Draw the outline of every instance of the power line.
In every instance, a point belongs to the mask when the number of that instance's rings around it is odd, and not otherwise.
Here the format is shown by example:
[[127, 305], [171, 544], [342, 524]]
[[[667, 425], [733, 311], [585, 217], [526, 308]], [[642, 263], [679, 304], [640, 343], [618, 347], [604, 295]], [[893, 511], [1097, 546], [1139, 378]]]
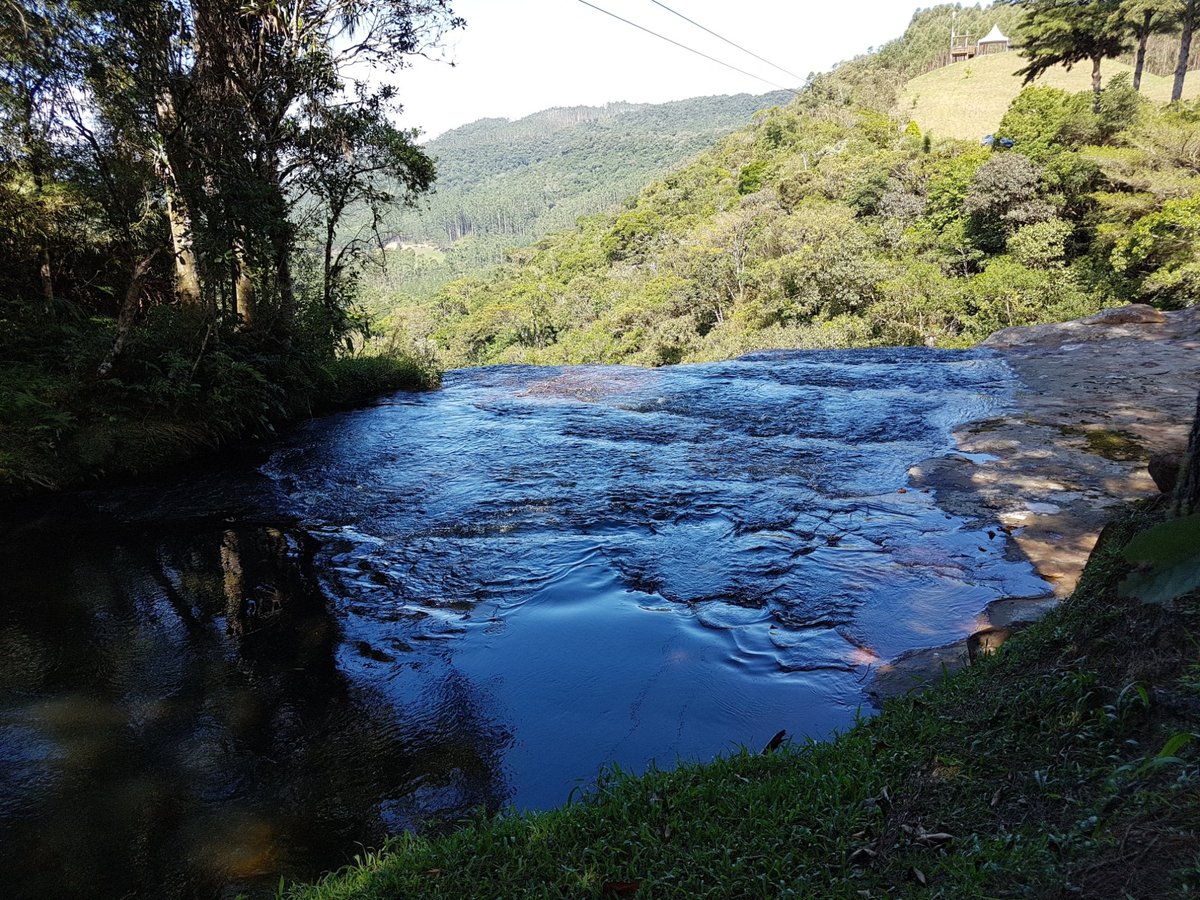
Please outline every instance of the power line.
[[658, 0], [651, 0], [651, 2], [724, 42], [797, 80], [797, 82], [803, 83], [805, 79], [759, 55], [745, 48], [731, 40], [671, 8]]
[[739, 73], [769, 85], [780, 90], [788, 91], [798, 96], [798, 92], [746, 71], [658, 33], [585, 0], [577, 0], [582, 4], [665, 41]]

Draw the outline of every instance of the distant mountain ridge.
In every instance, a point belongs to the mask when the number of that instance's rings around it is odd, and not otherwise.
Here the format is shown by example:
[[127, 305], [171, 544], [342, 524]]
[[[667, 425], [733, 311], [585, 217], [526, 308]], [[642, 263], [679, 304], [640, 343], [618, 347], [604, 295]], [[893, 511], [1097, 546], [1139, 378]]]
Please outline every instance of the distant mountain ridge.
[[[426, 296], [449, 279], [502, 261], [507, 248], [528, 244], [553, 231], [573, 227], [578, 218], [602, 212], [636, 194], [647, 184], [677, 167], [724, 136], [749, 124], [756, 112], [789, 102], [792, 92], [781, 91], [759, 95], [743, 94], [694, 98], [660, 104], [616, 102], [597, 107], [578, 106], [550, 108], [519, 119], [486, 118], [452, 129], [424, 145], [437, 162], [438, 178], [435, 193], [415, 209], [399, 209], [386, 224], [392, 247], [409, 248], [389, 254], [389, 273], [368, 287], [376, 308], [387, 307], [386, 295]], [[352, 234], [361, 223], [347, 222], [344, 229]]]
[[[927, 72], [955, 24], [974, 34], [1011, 26], [1015, 8], [1001, 2], [986, 9], [943, 5], [917, 13], [903, 37], [812, 80], [795, 100], [762, 113], [621, 204], [508, 254], [508, 264], [447, 284], [429, 303], [395, 304], [390, 321], [405, 339], [438, 348], [444, 365], [620, 363], [659, 365], [730, 358], [764, 348], [839, 348], [888, 345], [967, 346], [1003, 327], [1077, 318], [1126, 299], [1170, 308], [1194, 303], [1200, 278], [1200, 179], [1193, 150], [1200, 135], [1200, 110], [1194, 101], [1169, 107], [1152, 102], [1157, 79], [1148, 74], [1138, 95], [1125, 75], [1108, 79], [1097, 112], [1086, 72], [1064, 73], [1064, 87], [1089, 86], [1082, 93], [1042, 84], [1023, 89], [1013, 72], [1022, 58], [1006, 53]], [[583, 126], [609, 137], [620, 128], [602, 122]], [[980, 144], [986, 132], [1003, 139], [989, 148]], [[536, 161], [521, 172], [540, 172]]]
[[[744, 94], [695, 98], [661, 104], [611, 103], [601, 107], [576, 106], [547, 109], [516, 120], [497, 118], [482, 119], [451, 130], [424, 145], [438, 163], [437, 188], [426, 209], [408, 211], [394, 225], [398, 237], [446, 246], [472, 233], [499, 233], [533, 239], [554, 228], [573, 225], [575, 216], [592, 213], [635, 193], [657, 174], [712, 144], [718, 137], [746, 125], [756, 111], [788, 102], [792, 95], [782, 91], [761, 95]], [[565, 204], [568, 213], [552, 211]]]

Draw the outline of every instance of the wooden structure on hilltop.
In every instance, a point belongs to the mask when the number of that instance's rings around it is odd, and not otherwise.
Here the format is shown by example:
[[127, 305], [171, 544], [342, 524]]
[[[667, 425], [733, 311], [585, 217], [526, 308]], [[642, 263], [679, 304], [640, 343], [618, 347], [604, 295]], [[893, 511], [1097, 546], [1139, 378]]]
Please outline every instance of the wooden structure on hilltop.
[[1006, 52], [1010, 49], [1011, 44], [1010, 39], [1001, 32], [998, 25], [994, 25], [990, 32], [983, 38], [975, 41], [969, 32], [960, 35], [956, 31], [956, 23], [952, 25], [950, 44], [949, 62], [954, 63], [969, 60], [977, 56]]
[[952, 30], [950, 52], [950, 62], [954, 63], [972, 59], [976, 54], [977, 48], [969, 32], [959, 35]]

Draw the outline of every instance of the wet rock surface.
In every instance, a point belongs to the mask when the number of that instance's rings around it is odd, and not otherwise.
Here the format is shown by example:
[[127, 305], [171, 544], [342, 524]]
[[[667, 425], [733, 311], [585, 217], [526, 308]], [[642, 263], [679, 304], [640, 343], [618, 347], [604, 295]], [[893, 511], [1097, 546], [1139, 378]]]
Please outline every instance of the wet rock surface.
[[[1101, 530], [1118, 507], [1160, 491], [1147, 467], [1153, 454], [1185, 446], [1200, 384], [1200, 307], [1165, 313], [1136, 305], [1107, 311], [1077, 322], [1003, 330], [983, 343], [998, 350], [1020, 379], [1011, 410], [1002, 416], [982, 419], [956, 428], [953, 435], [960, 453], [924, 461], [908, 471], [913, 485], [933, 492], [939, 504], [949, 512], [1010, 536], [1011, 552], [1030, 561], [1060, 601], [1070, 595]], [[900, 694], [941, 674], [943, 664], [953, 669], [966, 663], [966, 642], [913, 655], [880, 666], [869, 692], [877, 699]], [[1004, 620], [982, 615], [979, 628], [1010, 624], [1008, 608]], [[1011, 604], [1018, 609], [1043, 611], [1049, 604], [1040, 600]]]

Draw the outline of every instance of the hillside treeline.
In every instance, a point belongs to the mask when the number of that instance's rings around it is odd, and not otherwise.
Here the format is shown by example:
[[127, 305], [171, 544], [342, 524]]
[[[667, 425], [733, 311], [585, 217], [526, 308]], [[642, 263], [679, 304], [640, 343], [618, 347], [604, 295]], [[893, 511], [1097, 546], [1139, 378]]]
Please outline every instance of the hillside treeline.
[[[546, 110], [518, 120], [485, 119], [454, 129], [422, 147], [437, 163], [436, 191], [414, 208], [395, 207], [389, 213], [385, 229], [394, 242], [386, 270], [372, 274], [368, 289], [373, 307], [386, 305], [394, 295], [427, 297], [452, 278], [502, 262], [506, 248], [531, 242], [550, 232], [574, 226], [577, 219], [614, 206], [656, 178], [735, 129], [744, 127], [758, 111], [787, 101], [793, 94], [779, 91], [771, 94], [704, 97], [661, 104], [612, 103], [602, 107], [571, 107]], [[341, 230], [345, 239], [352, 239], [368, 221], [365, 217], [350, 217]]]
[[433, 338], [451, 366], [500, 362], [629, 362], [651, 365], [726, 357], [767, 347], [843, 347], [891, 344], [968, 345], [1002, 327], [1077, 317], [1108, 303], [1137, 300], [1168, 307], [1193, 303], [1200, 283], [1200, 104], [1158, 108], [1139, 97], [1126, 76], [1111, 79], [1095, 112], [1092, 97], [1031, 85], [1012, 104], [991, 146], [936, 139], [893, 111], [900, 75], [919, 69], [947, 6], [918, 14], [904, 39], [814, 81], [795, 103], [761, 114], [753, 124], [649, 187], [619, 209], [510, 254], [510, 262], [487, 275], [453, 282], [432, 303], [401, 309], [395, 320], [408, 335]]

